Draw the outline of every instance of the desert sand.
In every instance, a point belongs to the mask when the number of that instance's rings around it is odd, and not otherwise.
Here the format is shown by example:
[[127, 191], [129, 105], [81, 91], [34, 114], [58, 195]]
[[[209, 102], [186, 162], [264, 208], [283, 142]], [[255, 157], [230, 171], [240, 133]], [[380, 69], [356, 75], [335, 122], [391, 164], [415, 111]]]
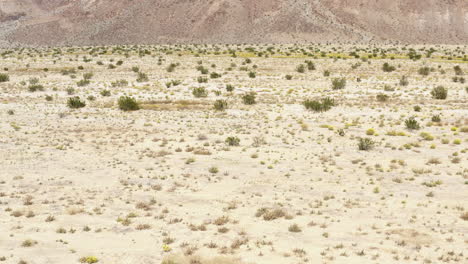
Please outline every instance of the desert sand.
[[[468, 95], [466, 46], [433, 46], [199, 45], [159, 46], [127, 46], [19, 49], [3, 49], [0, 65], [0, 120], [0, 263], [40, 264], [45, 263], [163, 264], [229, 263], [288, 264], [313, 263], [468, 263], [468, 169], [467, 165]], [[123, 95], [135, 99], [139, 110], [119, 109], [118, 101]]]

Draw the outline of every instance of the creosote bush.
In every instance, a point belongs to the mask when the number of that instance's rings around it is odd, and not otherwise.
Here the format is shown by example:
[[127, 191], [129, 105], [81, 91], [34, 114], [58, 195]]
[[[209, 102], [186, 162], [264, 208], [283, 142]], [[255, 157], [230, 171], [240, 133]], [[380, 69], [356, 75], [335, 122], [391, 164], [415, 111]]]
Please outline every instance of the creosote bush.
[[149, 80], [148, 76], [146, 76], [148, 75], [142, 72], [138, 72], [138, 76], [136, 80], [138, 82], [148, 82]]
[[228, 105], [226, 100], [222, 100], [220, 99], [221, 100], [216, 100], [214, 104], [214, 108], [215, 110], [222, 111], [226, 109]]
[[231, 137], [233, 136], [226, 138], [226, 140], [225, 141], [228, 146], [239, 146], [240, 142], [240, 139], [237, 137]]
[[309, 100], [309, 99], [303, 102], [303, 106], [304, 105], [306, 109], [315, 111], [316, 112], [324, 112], [330, 110], [335, 104], [334, 100], [328, 97], [327, 97], [320, 100]]
[[0, 73], [0, 84], [1, 82], [5, 82], [9, 81], [9, 75], [2, 73]]
[[448, 90], [444, 87], [442, 86], [438, 86], [432, 90], [431, 93], [432, 97], [435, 99], [443, 100], [447, 98], [448, 92]]
[[346, 85], [346, 79], [344, 78], [334, 78], [332, 81], [332, 88], [333, 90], [337, 90], [344, 89]]
[[72, 97], [68, 99], [67, 104], [68, 107], [74, 109], [81, 108], [86, 106], [85, 102], [81, 101], [80, 97], [76, 96], [77, 97]]
[[368, 138], [359, 138], [358, 141], [358, 146], [359, 150], [363, 150], [365, 151], [370, 150], [375, 146], [375, 142], [372, 139]]
[[242, 96], [242, 100], [244, 104], [248, 105], [252, 105], [256, 103], [256, 94], [252, 92], [250, 93], [248, 93]]
[[379, 102], [384, 102], [388, 101], [389, 96], [385, 94], [377, 94], [377, 95], [376, 97]]
[[407, 128], [411, 130], [415, 130], [420, 129], [420, 126], [418, 122], [414, 117], [411, 117], [405, 120], [406, 129]]
[[393, 66], [392, 66], [388, 63], [384, 63], [382, 68], [384, 72], [391, 72], [396, 70], [397, 69]]
[[208, 91], [203, 87], [195, 87], [197, 88], [193, 88], [192, 93], [196, 98], [207, 97], [208, 95]]
[[131, 97], [127, 96], [122, 96], [118, 99], [118, 103], [119, 109], [120, 109], [124, 111], [133, 111], [138, 110], [140, 109], [139, 105], [135, 99]]

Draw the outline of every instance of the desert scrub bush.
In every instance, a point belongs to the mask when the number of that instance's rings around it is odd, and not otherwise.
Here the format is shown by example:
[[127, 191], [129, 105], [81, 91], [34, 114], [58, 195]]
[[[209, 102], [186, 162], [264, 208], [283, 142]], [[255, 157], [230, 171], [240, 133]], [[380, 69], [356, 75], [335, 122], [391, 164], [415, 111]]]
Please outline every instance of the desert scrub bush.
[[215, 174], [219, 172], [219, 169], [215, 166], [211, 166], [213, 167], [210, 167], [208, 171], [213, 174]]
[[463, 75], [464, 73], [460, 66], [459, 65], [455, 65], [457, 66], [454, 66], [454, 70], [456, 75]]
[[232, 92], [234, 90], [234, 86], [232, 84], [228, 84], [226, 85], [226, 89], [228, 92]]
[[44, 91], [44, 86], [39, 84], [32, 84], [28, 86], [28, 90], [31, 92], [42, 91]]
[[90, 84], [90, 80], [86, 79], [83, 79], [79, 81], [78, 80], [77, 85], [78, 87], [82, 87], [86, 86]]
[[434, 122], [438, 123], [441, 122], [441, 118], [440, 115], [434, 115], [433, 117], [432, 115], [431, 121]]
[[405, 120], [405, 124], [406, 128], [412, 130], [416, 130], [420, 129], [420, 126], [418, 122], [414, 117], [411, 117]]
[[83, 257], [79, 259], [80, 264], [81, 263], [84, 263], [91, 264], [99, 262], [98, 258], [93, 256], [86, 256], [88, 257]]
[[212, 79], [216, 79], [221, 77], [221, 74], [215, 72], [211, 72], [213, 73], [210, 73], [210, 78]]
[[240, 142], [240, 139], [238, 137], [234, 137], [233, 136], [226, 138], [226, 140], [225, 141], [228, 146], [239, 146]]
[[369, 128], [371, 129], [366, 130], [366, 135], [375, 135], [376, 133], [374, 129], [373, 128]]
[[127, 96], [121, 96], [118, 100], [118, 108], [124, 111], [132, 111], [139, 110], [140, 108], [138, 103], [134, 98]]
[[285, 75], [286, 80], [292, 80], [293, 76], [291, 75]]
[[426, 132], [421, 132], [420, 135], [424, 140], [428, 141], [432, 141], [434, 138], [430, 133]]
[[395, 88], [389, 85], [385, 85], [384, 87], [384, 91], [388, 92], [392, 92], [395, 91]]
[[385, 72], [391, 72], [396, 70], [396, 68], [395, 67], [390, 65], [390, 64], [386, 62], [386, 63], [383, 64], [382, 69]]
[[208, 78], [203, 76], [199, 76], [197, 79], [197, 82], [200, 83], [207, 83], [208, 82]]
[[375, 143], [372, 139], [368, 138], [359, 138], [358, 141], [358, 149], [361, 150], [365, 151], [373, 149], [375, 145]]
[[385, 94], [377, 94], [377, 95], [376, 97], [379, 102], [384, 102], [388, 101], [389, 96]]
[[399, 81], [400, 86], [405, 86], [409, 85], [409, 82], [407, 76], [402, 76]]
[[329, 77], [331, 73], [329, 70], [325, 70], [323, 73], [324, 78], [325, 77]]
[[167, 72], [174, 72], [174, 70], [175, 70], [178, 65], [179, 67], [179, 63], [171, 63], [166, 69]]
[[203, 87], [197, 87], [192, 89], [192, 93], [196, 98], [207, 97], [208, 95], [208, 94], [207, 90]]
[[305, 62], [307, 65], [307, 69], [310, 71], [312, 71], [316, 69], [315, 64], [311, 61], [306, 60]]
[[446, 99], [448, 94], [448, 90], [444, 87], [442, 86], [438, 86], [433, 89], [432, 88], [431, 94], [434, 99], [442, 100]]
[[91, 72], [87, 72], [89, 73], [84, 73], [83, 76], [84, 81], [85, 80], [89, 80], [95, 75]]
[[421, 112], [422, 108], [418, 105], [417, 105], [413, 107], [414, 111], [417, 112]]
[[295, 233], [300, 232], [302, 231], [300, 227], [296, 224], [293, 224], [289, 226], [288, 229], [289, 232], [293, 232]]
[[139, 82], [148, 82], [149, 80], [148, 76], [146, 76], [148, 75], [142, 72], [138, 72], [138, 75], [136, 81]]
[[214, 104], [214, 108], [215, 110], [222, 111], [226, 109], [228, 105], [226, 100], [222, 100], [220, 99], [221, 100], [216, 100]]
[[419, 74], [423, 76], [428, 76], [430, 74], [431, 70], [429, 67], [421, 67], [418, 71]]
[[303, 102], [303, 106], [304, 105], [306, 109], [315, 111], [316, 112], [324, 112], [330, 110], [335, 104], [334, 100], [328, 97], [327, 97], [320, 100], [311, 100], [307, 99], [307, 100]]
[[254, 92], [250, 92], [250, 93], [245, 94], [242, 96], [242, 100], [244, 104], [249, 105], [257, 104], [256, 103], [256, 94]]
[[111, 95], [111, 94], [110, 90], [107, 90], [105, 89], [100, 92], [101, 96], [107, 97]]
[[296, 71], [299, 73], [304, 73], [305, 71], [305, 65], [303, 64], [301, 64], [296, 67]]
[[46, 101], [52, 101], [53, 99], [54, 98], [50, 95], [46, 95], [45, 98]]
[[77, 97], [72, 97], [68, 99], [67, 104], [68, 107], [74, 109], [82, 108], [86, 106], [85, 102], [81, 101], [80, 97], [76, 96]]
[[337, 90], [344, 89], [346, 85], [346, 79], [344, 78], [334, 78], [332, 81], [332, 88], [333, 90]]
[[9, 76], [8, 74], [0, 73], [0, 83], [2, 82], [6, 82], [10, 80]]
[[256, 73], [252, 71], [251, 70], [248, 74], [249, 77], [252, 78], [256, 78]]
[[118, 80], [114, 82], [111, 82], [111, 86], [115, 88], [116, 87], [123, 87], [128, 85], [128, 81], [127, 81], [123, 79], [119, 80]]

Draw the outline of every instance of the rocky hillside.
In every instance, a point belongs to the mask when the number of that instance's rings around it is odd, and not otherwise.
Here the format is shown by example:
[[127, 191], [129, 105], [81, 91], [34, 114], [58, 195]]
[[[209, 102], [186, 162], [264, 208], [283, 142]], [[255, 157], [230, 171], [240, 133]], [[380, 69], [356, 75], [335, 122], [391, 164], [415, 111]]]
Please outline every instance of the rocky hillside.
[[114, 44], [183, 43], [283, 43], [316, 42], [352, 43], [359, 42], [382, 42], [467, 44], [468, 40], [468, 1], [464, 0], [274, 0], [73, 0], [0, 0], [0, 44], [5, 45], [61, 45]]

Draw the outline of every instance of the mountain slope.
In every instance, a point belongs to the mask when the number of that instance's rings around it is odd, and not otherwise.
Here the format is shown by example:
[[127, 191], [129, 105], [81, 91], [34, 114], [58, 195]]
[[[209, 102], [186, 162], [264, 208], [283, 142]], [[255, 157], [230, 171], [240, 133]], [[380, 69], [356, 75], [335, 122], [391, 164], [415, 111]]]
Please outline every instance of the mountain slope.
[[41, 45], [59, 45], [161, 43], [187, 42], [194, 43], [291, 43], [308, 41], [319, 42], [366, 42], [399, 41], [411, 43], [453, 43], [464, 44], [468, 42], [468, 1], [463, 0], [271, 0], [77, 0], [0, 0], [0, 39], [5, 43]]

